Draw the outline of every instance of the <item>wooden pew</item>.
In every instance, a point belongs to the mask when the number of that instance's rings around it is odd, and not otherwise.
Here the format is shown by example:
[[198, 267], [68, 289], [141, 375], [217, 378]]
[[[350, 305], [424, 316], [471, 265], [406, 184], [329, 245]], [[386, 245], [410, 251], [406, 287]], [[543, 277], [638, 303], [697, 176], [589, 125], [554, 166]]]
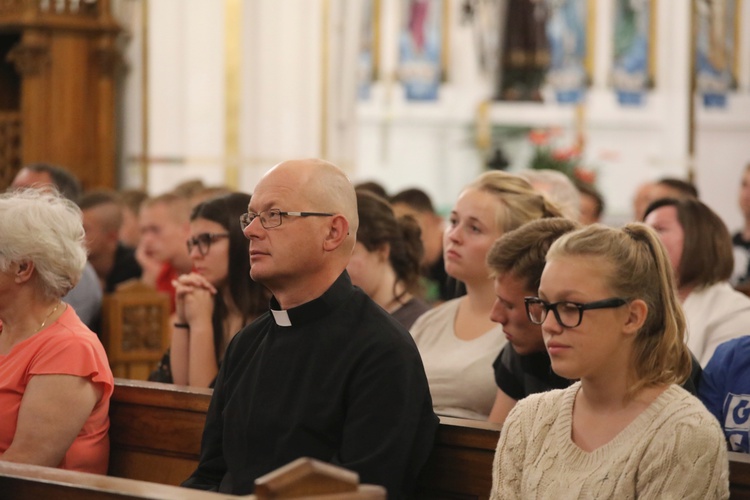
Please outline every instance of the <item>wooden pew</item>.
[[[110, 471], [112, 475], [169, 484], [178, 484], [192, 472], [198, 461], [202, 428], [210, 399], [210, 390], [118, 379], [112, 400], [111, 417], [112, 427], [110, 432], [112, 445]], [[443, 417], [436, 436], [434, 449], [418, 481], [417, 497], [423, 499], [488, 499], [491, 488], [492, 462], [500, 430], [496, 424]], [[732, 498], [750, 499], [750, 455], [730, 452], [730, 487]]]
[[359, 485], [357, 474], [335, 466], [307, 458], [301, 458], [256, 480], [256, 495], [239, 496], [206, 492], [130, 479], [125, 479], [37, 466], [0, 461], [0, 497], [17, 500], [58, 499], [69, 500], [134, 499], [195, 500], [241, 499], [250, 500], [289, 499], [386, 500], [385, 489], [379, 486]]
[[[110, 416], [111, 421], [110, 436], [111, 445], [109, 475], [135, 479], [177, 486], [194, 471], [200, 457], [200, 441], [212, 390], [139, 381], [116, 379], [116, 387], [111, 401]], [[418, 497], [426, 499], [457, 498], [488, 498], [491, 485], [491, 464], [499, 433], [499, 425], [443, 417], [436, 438], [436, 446], [419, 480]]]
[[750, 499], [750, 455], [742, 453], [733, 452], [729, 452], [730, 480], [730, 494], [732, 499]]
[[136, 279], [120, 283], [115, 292], [104, 296], [102, 308], [102, 328], [101, 337], [114, 376], [132, 379], [147, 380], [150, 373], [155, 368], [169, 346], [170, 340], [170, 300], [167, 294], [160, 292]]
[[436, 436], [434, 448], [420, 476], [418, 486], [417, 497], [421, 499], [488, 499], [492, 484], [492, 464], [500, 432], [500, 425], [485, 422], [446, 417], [440, 417], [440, 423]]
[[200, 442], [212, 391], [208, 389], [190, 388], [152, 382], [116, 379], [116, 386], [110, 403], [110, 456], [109, 475], [179, 486], [195, 469], [200, 455]]

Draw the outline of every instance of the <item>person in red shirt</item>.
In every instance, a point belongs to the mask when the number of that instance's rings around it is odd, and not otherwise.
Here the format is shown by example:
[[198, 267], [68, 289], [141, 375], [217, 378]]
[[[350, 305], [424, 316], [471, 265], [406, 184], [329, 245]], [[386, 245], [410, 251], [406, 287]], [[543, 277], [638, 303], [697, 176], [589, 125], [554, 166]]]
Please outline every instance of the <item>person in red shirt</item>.
[[191, 208], [189, 199], [173, 193], [167, 193], [145, 201], [139, 215], [139, 222], [141, 237], [136, 253], [136, 257], [143, 271], [142, 281], [170, 295], [173, 313], [175, 308], [175, 290], [172, 282], [180, 276], [192, 270], [192, 261], [185, 245], [190, 233], [189, 217]]

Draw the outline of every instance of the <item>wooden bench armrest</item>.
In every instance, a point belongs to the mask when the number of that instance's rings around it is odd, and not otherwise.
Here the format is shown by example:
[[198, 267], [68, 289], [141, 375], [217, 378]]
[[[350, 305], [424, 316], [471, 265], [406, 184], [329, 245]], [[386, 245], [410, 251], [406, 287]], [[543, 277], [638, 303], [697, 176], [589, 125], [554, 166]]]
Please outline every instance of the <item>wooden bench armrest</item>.
[[193, 500], [215, 500], [233, 498], [255, 499], [252, 495], [241, 497], [202, 491], [130, 479], [119, 478], [38, 466], [0, 461], [0, 496], [17, 500], [54, 498], [77, 499], [92, 499], [105, 498], [112, 499]]

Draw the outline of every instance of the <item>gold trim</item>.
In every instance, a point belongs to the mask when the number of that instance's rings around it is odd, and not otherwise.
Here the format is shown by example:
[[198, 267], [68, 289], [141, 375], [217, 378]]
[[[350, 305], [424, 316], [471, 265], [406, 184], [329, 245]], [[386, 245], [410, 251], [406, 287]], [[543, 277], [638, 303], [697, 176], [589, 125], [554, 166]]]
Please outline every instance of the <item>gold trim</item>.
[[476, 132], [475, 143], [477, 148], [481, 151], [488, 151], [492, 145], [492, 127], [490, 117], [491, 100], [482, 100], [477, 107], [476, 116]]
[[329, 81], [329, 41], [330, 19], [330, 0], [322, 0], [321, 41], [321, 117], [320, 144], [320, 157], [324, 159], [328, 157], [328, 113], [329, 97], [328, 93]]
[[373, 10], [373, 24], [372, 57], [372, 81], [378, 81], [380, 77], [381, 61], [381, 47], [382, 11], [382, 4], [381, 0], [373, 0], [372, 6]]
[[241, 92], [241, 58], [242, 4], [241, 0], [225, 0], [225, 141], [225, 184], [232, 189], [237, 189], [239, 185], [239, 162], [240, 148], [239, 139]]
[[595, 61], [594, 55], [596, 42], [596, 8], [597, 0], [587, 0], [586, 39], [586, 55], [584, 61], [584, 66], [589, 82], [593, 81]]
[[443, 0], [441, 31], [441, 52], [440, 56], [441, 78], [441, 82], [446, 83], [449, 78], [449, 51], [450, 43], [449, 45], [450, 22], [450, 4], [449, 0]]
[[736, 83], [736, 88], [740, 88], [740, 75], [741, 61], [740, 57], [741, 47], [741, 22], [743, 6], [743, 0], [736, 0], [734, 36], [734, 59], [732, 65], [732, 71], [734, 80]]
[[650, 0], [649, 39], [649, 43], [648, 52], [649, 56], [648, 69], [649, 85], [652, 89], [656, 87], [657, 77], [657, 54], [658, 18], [658, 0]]
[[696, 76], [697, 54], [698, 17], [697, 10], [698, 9], [697, 0], [692, 0], [690, 11], [690, 39], [689, 48], [690, 52], [689, 63], [689, 73], [688, 112], [688, 116], [687, 173], [687, 180], [691, 182], [695, 181], [694, 159], [695, 149], [696, 121], [695, 117], [696, 111], [695, 101], [697, 80]]
[[141, 5], [141, 95], [141, 147], [142, 155], [139, 162], [139, 168], [141, 176], [141, 189], [148, 189], [149, 169], [148, 159], [149, 153], [149, 81], [149, 38], [148, 34], [149, 26], [149, 0], [142, 0]]
[[[158, 164], [162, 166], [181, 166], [210, 165], [225, 166], [230, 163], [230, 158], [221, 156], [181, 156], [147, 157], [136, 155], [125, 157], [125, 163], [129, 164], [134, 163], [150, 165]], [[236, 164], [243, 166], [250, 166], [260, 164], [268, 165], [268, 169], [272, 166], [288, 159], [289, 158], [261, 157], [242, 157], [231, 160]]]

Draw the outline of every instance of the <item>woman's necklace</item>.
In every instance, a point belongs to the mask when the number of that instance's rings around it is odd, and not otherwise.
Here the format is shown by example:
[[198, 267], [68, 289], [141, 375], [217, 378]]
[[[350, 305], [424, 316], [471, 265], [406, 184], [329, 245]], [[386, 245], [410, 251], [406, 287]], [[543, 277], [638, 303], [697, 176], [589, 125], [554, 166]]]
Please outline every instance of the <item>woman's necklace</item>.
[[41, 331], [44, 327], [49, 318], [56, 312], [59, 307], [61, 303], [62, 302], [58, 302], [52, 310], [44, 319], [38, 329], [37, 329], [35, 333], [37, 333]]

